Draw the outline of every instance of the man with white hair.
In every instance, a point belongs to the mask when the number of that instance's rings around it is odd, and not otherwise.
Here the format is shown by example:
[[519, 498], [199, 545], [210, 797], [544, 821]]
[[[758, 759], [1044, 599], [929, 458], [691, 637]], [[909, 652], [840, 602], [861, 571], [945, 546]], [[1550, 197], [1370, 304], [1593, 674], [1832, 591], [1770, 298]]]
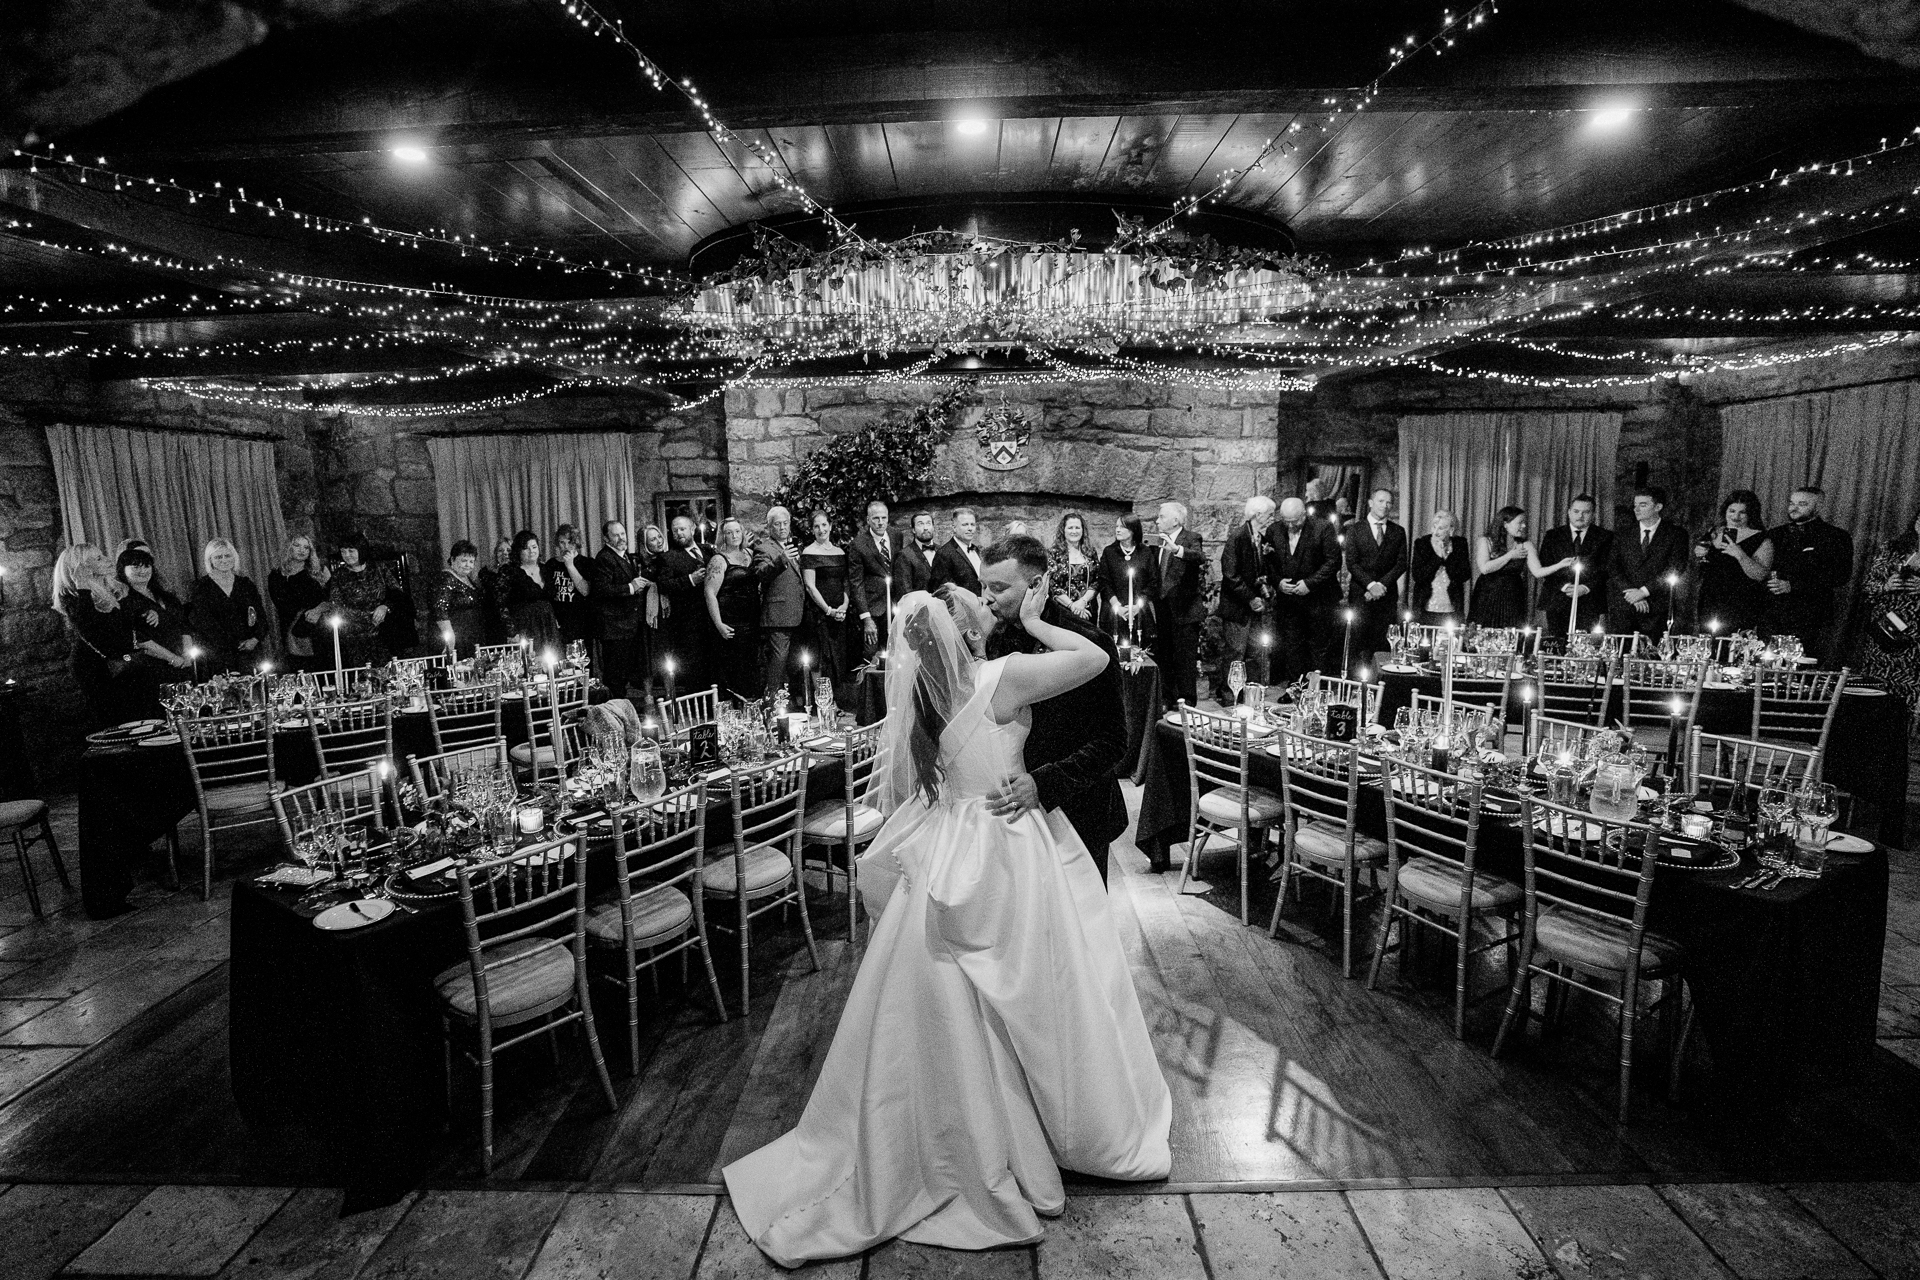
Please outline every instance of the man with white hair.
[[1200, 626], [1205, 614], [1204, 591], [1208, 566], [1201, 536], [1185, 527], [1189, 512], [1183, 503], [1168, 501], [1159, 506], [1154, 541], [1158, 563], [1159, 587], [1155, 657], [1166, 677], [1163, 687], [1170, 706], [1179, 701], [1197, 704], [1197, 665]]
[[1216, 699], [1224, 703], [1223, 690], [1231, 694], [1226, 682], [1226, 669], [1233, 661], [1243, 661], [1248, 682], [1268, 682], [1268, 656], [1272, 639], [1271, 585], [1267, 574], [1263, 536], [1273, 520], [1275, 504], [1263, 494], [1248, 498], [1244, 508], [1245, 519], [1228, 539], [1221, 560], [1221, 593], [1217, 613], [1222, 625], [1223, 653], [1220, 671], [1214, 674]]
[[783, 506], [774, 506], [768, 510], [764, 532], [752, 541], [750, 573], [760, 587], [762, 603], [760, 621], [764, 692], [770, 697], [783, 682], [797, 689], [801, 698], [805, 694], [803, 679], [796, 666], [792, 640], [804, 617], [804, 591], [799, 564], [799, 551], [792, 539], [790, 512]]

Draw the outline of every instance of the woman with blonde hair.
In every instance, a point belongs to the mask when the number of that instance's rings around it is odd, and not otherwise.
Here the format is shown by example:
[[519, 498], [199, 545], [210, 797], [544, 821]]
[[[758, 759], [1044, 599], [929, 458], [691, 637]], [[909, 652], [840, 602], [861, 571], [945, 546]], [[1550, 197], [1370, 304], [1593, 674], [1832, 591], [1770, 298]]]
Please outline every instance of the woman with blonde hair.
[[189, 605], [189, 632], [204, 654], [203, 672], [250, 671], [267, 656], [264, 645], [268, 635], [267, 609], [258, 588], [251, 579], [238, 572], [238, 550], [229, 538], [217, 537], [205, 544], [202, 559], [204, 573], [194, 584]]
[[121, 605], [128, 589], [115, 578], [101, 549], [82, 542], [65, 549], [56, 561], [51, 580], [52, 607], [66, 622], [71, 645], [70, 669], [85, 705], [90, 731], [124, 721], [128, 683], [122, 679], [131, 670], [133, 655], [131, 628]]
[[707, 609], [719, 641], [719, 660], [716, 665], [722, 687], [731, 695], [744, 701], [759, 697], [763, 689], [758, 658], [758, 622], [760, 611], [760, 589], [751, 572], [752, 559], [744, 524], [731, 515], [720, 523], [717, 533], [718, 543], [709, 562], [704, 589]]

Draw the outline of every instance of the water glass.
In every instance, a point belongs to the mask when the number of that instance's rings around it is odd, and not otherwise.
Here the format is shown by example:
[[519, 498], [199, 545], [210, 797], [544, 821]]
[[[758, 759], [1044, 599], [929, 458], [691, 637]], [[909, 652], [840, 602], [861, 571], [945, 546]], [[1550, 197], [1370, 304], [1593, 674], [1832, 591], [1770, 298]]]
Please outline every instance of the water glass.
[[666, 778], [661, 754], [657, 747], [643, 741], [632, 748], [629, 766], [629, 786], [635, 799], [645, 803], [657, 799], [666, 791]]

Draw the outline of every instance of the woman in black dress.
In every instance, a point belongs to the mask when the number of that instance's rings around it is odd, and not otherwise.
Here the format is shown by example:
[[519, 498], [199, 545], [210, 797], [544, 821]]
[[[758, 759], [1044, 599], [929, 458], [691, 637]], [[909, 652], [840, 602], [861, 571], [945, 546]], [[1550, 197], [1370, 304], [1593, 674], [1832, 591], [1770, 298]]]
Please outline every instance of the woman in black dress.
[[70, 669], [84, 704], [89, 732], [131, 719], [128, 675], [133, 657], [130, 622], [120, 603], [128, 591], [112, 574], [102, 550], [82, 542], [63, 551], [56, 562], [51, 581], [52, 607], [66, 621], [70, 642]]
[[189, 631], [203, 654], [198, 667], [203, 676], [219, 672], [252, 672], [268, 655], [265, 646], [269, 630], [265, 604], [253, 580], [237, 572], [238, 556], [234, 544], [224, 537], [208, 541], [203, 553], [204, 574], [195, 583], [189, 603]]
[[127, 589], [118, 610], [127, 622], [134, 662], [124, 677], [130, 715], [156, 719], [162, 715], [159, 700], [160, 685], [189, 679], [193, 663], [186, 655], [187, 607], [159, 581], [150, 549], [133, 545], [120, 553], [115, 564], [116, 577]]
[[562, 524], [554, 531], [553, 556], [542, 565], [543, 576], [551, 590], [552, 609], [562, 644], [585, 640], [589, 637], [588, 562], [581, 554], [579, 536], [571, 524]]
[[503, 629], [508, 638], [530, 641], [536, 662], [550, 649], [559, 655], [560, 635], [552, 604], [558, 586], [544, 571], [540, 561], [540, 545], [536, 536], [528, 529], [515, 534], [510, 547], [510, 564], [496, 580], [498, 605]]
[[1529, 543], [1527, 537], [1527, 516], [1524, 509], [1506, 505], [1497, 512], [1484, 535], [1476, 540], [1475, 555], [1479, 576], [1473, 585], [1469, 621], [1486, 627], [1517, 628], [1525, 624], [1527, 611]]
[[1077, 511], [1069, 511], [1060, 518], [1054, 543], [1049, 552], [1050, 573], [1056, 599], [1079, 619], [1090, 620], [1099, 606], [1097, 580], [1100, 556], [1089, 534], [1084, 516]]
[[[340, 618], [339, 639], [342, 664], [346, 667], [384, 664], [392, 657], [379, 629], [391, 609], [386, 600], [391, 583], [385, 565], [372, 562], [368, 541], [356, 531], [343, 540], [339, 549], [340, 565], [330, 578], [329, 595], [331, 616]], [[321, 664], [331, 665], [333, 638], [329, 633], [322, 637]]]
[[486, 629], [482, 587], [477, 574], [478, 550], [472, 542], [461, 538], [451, 548], [447, 567], [436, 587], [432, 615], [436, 628], [438, 646], [444, 650], [450, 633], [456, 658], [463, 659], [471, 657], [477, 644], [485, 643]]
[[809, 525], [814, 540], [800, 552], [800, 565], [807, 598], [807, 628], [811, 638], [810, 648], [815, 656], [814, 675], [827, 677], [833, 687], [836, 705], [849, 705], [847, 687], [851, 665], [848, 652], [848, 557], [833, 541], [831, 517], [824, 511], [814, 511]]
[[290, 537], [282, 564], [269, 573], [267, 591], [276, 615], [286, 668], [295, 671], [313, 670], [319, 663], [320, 646], [330, 644], [325, 621], [331, 572], [319, 557], [313, 540], [306, 535]]
[[717, 548], [709, 561], [705, 587], [706, 606], [718, 637], [719, 654], [716, 666], [720, 687], [739, 700], [753, 700], [762, 694], [762, 678], [757, 649], [757, 625], [760, 608], [760, 591], [751, 573], [752, 555], [748, 548], [744, 524], [729, 516], [719, 527]]
[[1456, 522], [1452, 512], [1436, 511], [1430, 519], [1430, 534], [1414, 542], [1410, 554], [1408, 605], [1418, 612], [1420, 622], [1430, 625], [1443, 625], [1450, 621], [1457, 624], [1464, 620], [1466, 591], [1471, 575], [1466, 538], [1455, 535]]
[[1735, 490], [1723, 501], [1721, 522], [1698, 540], [1693, 553], [1699, 571], [1697, 621], [1703, 630], [1714, 622], [1720, 635], [1759, 628], [1770, 598], [1765, 585], [1773, 564], [1774, 549], [1765, 532], [1758, 495], [1748, 490]]
[[513, 562], [512, 557], [513, 540], [503, 536], [494, 545], [492, 563], [479, 569], [477, 574], [485, 623], [484, 644], [505, 644], [510, 639], [500, 597], [504, 586], [503, 575]]
[[1139, 644], [1154, 636], [1154, 606], [1159, 586], [1157, 563], [1151, 551], [1144, 544], [1142, 521], [1130, 514], [1117, 519], [1114, 539], [1102, 552], [1095, 581], [1103, 608], [1101, 626], [1119, 640], [1130, 636]]

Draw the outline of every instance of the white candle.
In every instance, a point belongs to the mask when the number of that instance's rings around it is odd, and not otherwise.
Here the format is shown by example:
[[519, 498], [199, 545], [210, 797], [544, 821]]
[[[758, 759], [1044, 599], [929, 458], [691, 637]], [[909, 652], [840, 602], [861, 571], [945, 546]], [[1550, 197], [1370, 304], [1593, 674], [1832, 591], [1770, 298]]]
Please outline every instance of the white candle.
[[667, 696], [670, 701], [676, 696], [676, 660], [670, 655], [664, 659], [663, 664]]
[[1134, 576], [1135, 572], [1134, 567], [1129, 566], [1127, 570], [1128, 582], [1128, 612], [1127, 623], [1129, 640], [1134, 639], [1135, 602]]
[[198, 662], [202, 652], [197, 645], [191, 644], [191, 637], [186, 637], [189, 641], [187, 652], [191, 665], [192, 678], [196, 683], [198, 680]]
[[457, 658], [454, 629], [450, 621], [444, 621], [441, 625], [442, 634], [450, 662]]
[[1576, 558], [1574, 566], [1574, 573], [1573, 584], [1576, 589], [1570, 598], [1568, 628], [1569, 635], [1577, 628], [1577, 613], [1578, 591], [1582, 569], [1582, 563]]
[[813, 692], [811, 676], [811, 654], [803, 650], [800, 656], [803, 669], [804, 702], [810, 717], [813, 711]]
[[1669, 589], [1669, 605], [1666, 630], [1669, 635], [1673, 632], [1674, 623], [1677, 589], [1679, 582], [1679, 574], [1670, 572], [1666, 577], [1665, 581]]
[[887, 615], [886, 620], [890, 629], [893, 604], [893, 599], [891, 587], [891, 577], [886, 575], [883, 579], [885, 584], [887, 607]]
[[537, 834], [543, 825], [544, 816], [543, 809], [536, 807], [522, 808], [518, 814], [518, 826], [521, 833], [526, 834]]
[[343, 622], [339, 614], [330, 616], [329, 621], [332, 631], [336, 675], [342, 673], [344, 668], [343, 664], [340, 637], [340, 628]]

